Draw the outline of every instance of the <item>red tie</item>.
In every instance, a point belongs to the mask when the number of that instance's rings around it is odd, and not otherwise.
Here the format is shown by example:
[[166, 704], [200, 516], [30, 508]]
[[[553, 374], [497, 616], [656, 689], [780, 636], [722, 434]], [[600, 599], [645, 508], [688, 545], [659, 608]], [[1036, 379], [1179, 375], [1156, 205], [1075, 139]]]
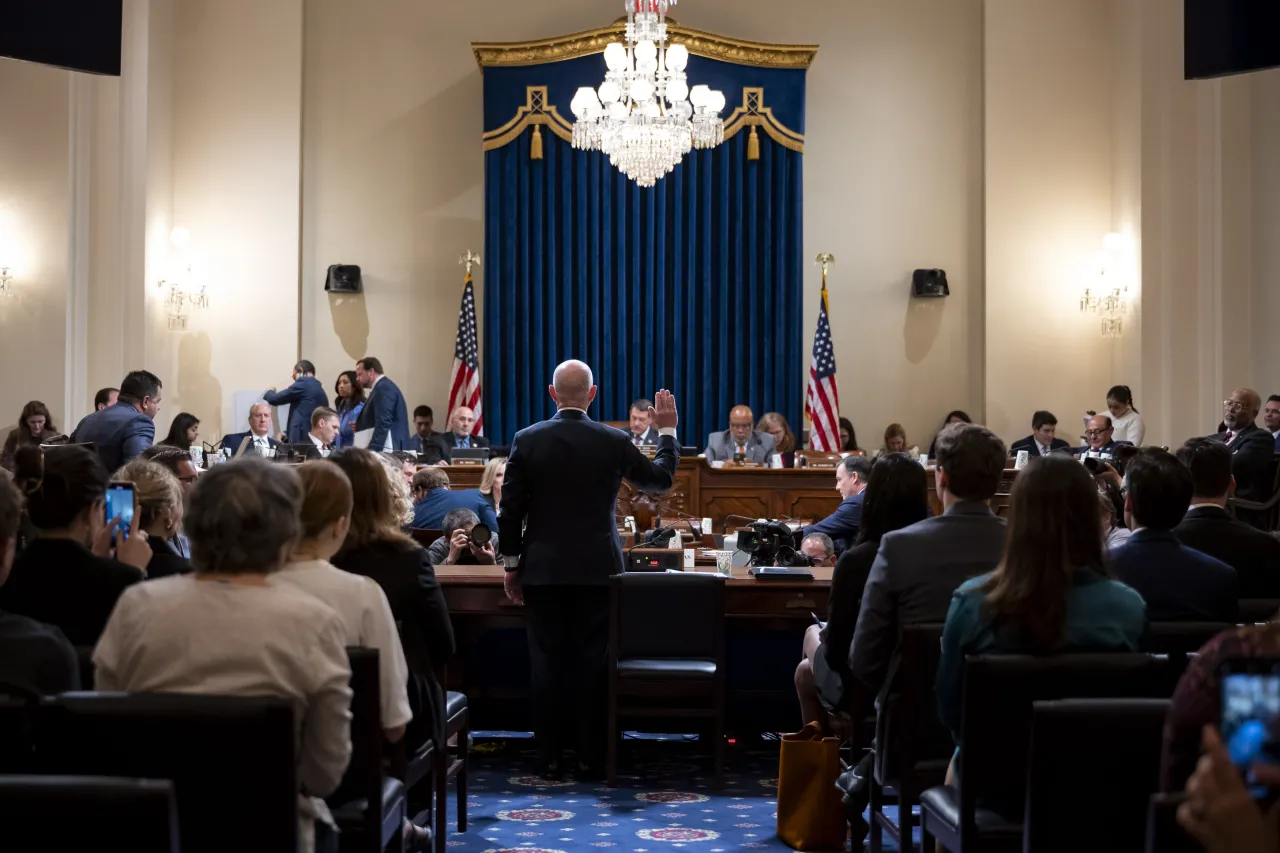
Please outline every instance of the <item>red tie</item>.
[[1225, 441], [1229, 444], [1233, 440], [1235, 433], [1229, 430], [1226, 434]]

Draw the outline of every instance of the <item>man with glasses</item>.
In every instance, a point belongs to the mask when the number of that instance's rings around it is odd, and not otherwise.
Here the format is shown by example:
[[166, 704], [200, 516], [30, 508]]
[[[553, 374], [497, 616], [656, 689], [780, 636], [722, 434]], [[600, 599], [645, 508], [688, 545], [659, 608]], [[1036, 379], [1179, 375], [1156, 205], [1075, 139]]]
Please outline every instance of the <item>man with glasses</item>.
[[1072, 454], [1078, 457], [1090, 452], [1100, 454], [1108, 457], [1112, 456], [1116, 447], [1132, 443], [1125, 441], [1114, 441], [1113, 436], [1113, 425], [1110, 417], [1106, 415], [1095, 415], [1087, 421], [1085, 434], [1086, 444], [1073, 450]]
[[[1255, 422], [1261, 408], [1261, 397], [1254, 389], [1242, 388], [1235, 391], [1223, 404], [1223, 431], [1213, 436], [1226, 444], [1232, 453], [1232, 472], [1236, 482], [1236, 497], [1245, 501], [1264, 502], [1270, 498], [1273, 477], [1271, 463], [1276, 451], [1276, 441], [1270, 432], [1257, 426]], [[1236, 518], [1257, 527], [1265, 527], [1265, 514], [1237, 509]]]

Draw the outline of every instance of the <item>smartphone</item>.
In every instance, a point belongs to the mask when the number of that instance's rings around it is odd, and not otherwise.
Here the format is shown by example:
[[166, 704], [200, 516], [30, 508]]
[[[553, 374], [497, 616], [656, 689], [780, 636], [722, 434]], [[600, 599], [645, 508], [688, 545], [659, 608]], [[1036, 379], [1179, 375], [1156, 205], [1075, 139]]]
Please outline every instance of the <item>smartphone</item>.
[[134, 518], [134, 484], [130, 482], [112, 482], [107, 488], [105, 500], [105, 521], [108, 525], [113, 519], [120, 517], [120, 522], [117, 531], [124, 539], [129, 539]]
[[1221, 735], [1232, 761], [1242, 772], [1253, 796], [1264, 797], [1274, 793], [1257, 784], [1252, 771], [1254, 764], [1280, 764], [1280, 658], [1227, 660], [1221, 667]]

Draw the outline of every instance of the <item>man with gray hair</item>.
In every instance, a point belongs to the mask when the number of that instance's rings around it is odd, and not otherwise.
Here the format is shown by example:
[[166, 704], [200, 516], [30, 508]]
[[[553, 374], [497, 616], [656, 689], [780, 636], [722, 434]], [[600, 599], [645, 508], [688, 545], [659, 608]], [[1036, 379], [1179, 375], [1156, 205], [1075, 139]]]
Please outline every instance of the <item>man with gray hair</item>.
[[[428, 547], [428, 557], [433, 565], [495, 565], [497, 561], [495, 548], [493, 540], [486, 541], [483, 545], [478, 545], [471, 536], [473, 529], [481, 521], [476, 513], [467, 509], [455, 509], [447, 514], [442, 522], [443, 536]], [[492, 535], [496, 540], [496, 532]]]
[[254, 453], [261, 456], [268, 456], [267, 450], [279, 448], [280, 443], [270, 435], [271, 425], [271, 407], [266, 401], [258, 401], [251, 406], [248, 419], [249, 431], [224, 436], [221, 442], [222, 447], [231, 451], [233, 456], [239, 457], [247, 453]]
[[836, 558], [835, 546], [831, 538], [825, 534], [820, 532], [806, 535], [801, 544], [801, 552], [810, 558], [813, 566], [833, 566]]
[[[623, 559], [614, 516], [618, 491], [623, 477], [641, 491], [658, 492], [670, 489], [678, 462], [676, 401], [668, 390], [659, 390], [648, 413], [659, 434], [656, 457], [650, 462], [625, 433], [592, 420], [586, 413], [597, 393], [590, 368], [581, 361], [566, 361], [556, 368], [549, 393], [559, 409], [554, 417], [518, 432], [512, 442], [503, 485], [499, 521], [508, 597], [526, 607], [531, 667], [532, 699], [541, 773], [557, 776], [563, 772], [564, 749], [571, 744], [586, 776], [600, 776], [604, 757], [603, 719], [605, 706], [610, 576], [623, 572]], [[575, 744], [563, 741], [572, 732]]]

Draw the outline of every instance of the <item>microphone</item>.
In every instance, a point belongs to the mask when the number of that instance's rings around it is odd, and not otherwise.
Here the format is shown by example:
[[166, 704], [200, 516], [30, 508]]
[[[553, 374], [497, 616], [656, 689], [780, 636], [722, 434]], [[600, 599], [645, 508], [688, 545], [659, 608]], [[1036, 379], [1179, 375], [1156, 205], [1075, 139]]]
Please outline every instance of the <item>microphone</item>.
[[729, 520], [734, 519], [753, 523], [757, 521], [757, 517], [750, 517], [738, 515], [729, 515], [725, 517], [723, 524], [723, 533], [727, 534], [728, 530]]

